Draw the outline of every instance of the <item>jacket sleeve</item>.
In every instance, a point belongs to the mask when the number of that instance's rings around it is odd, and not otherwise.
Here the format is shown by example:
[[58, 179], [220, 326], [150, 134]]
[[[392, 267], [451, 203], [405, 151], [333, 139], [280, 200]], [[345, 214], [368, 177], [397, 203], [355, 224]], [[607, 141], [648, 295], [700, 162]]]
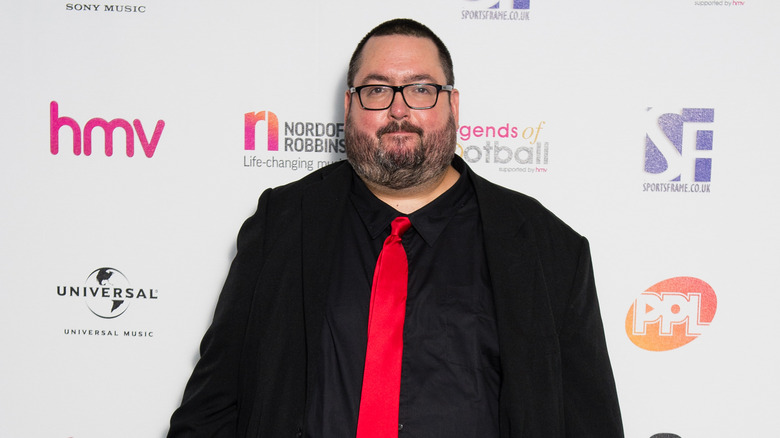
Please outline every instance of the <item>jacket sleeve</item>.
[[266, 227], [266, 210], [272, 192], [269, 188], [260, 198], [256, 213], [244, 222], [237, 239], [237, 253], [231, 265], [228, 276], [218, 300], [212, 323], [203, 338], [200, 347], [200, 358], [186, 386], [181, 405], [172, 415], [168, 437], [208, 438], [236, 436], [239, 405], [239, 369], [253, 295], [263, 261], [264, 231]]
[[566, 437], [575, 438], [595, 437], [602, 438], [618, 438], [624, 436], [616, 389], [608, 354], [596, 291], [588, 242], [584, 237], [582, 241], [577, 269], [563, 316], [562, 328], [559, 337], [561, 356], [564, 412]]

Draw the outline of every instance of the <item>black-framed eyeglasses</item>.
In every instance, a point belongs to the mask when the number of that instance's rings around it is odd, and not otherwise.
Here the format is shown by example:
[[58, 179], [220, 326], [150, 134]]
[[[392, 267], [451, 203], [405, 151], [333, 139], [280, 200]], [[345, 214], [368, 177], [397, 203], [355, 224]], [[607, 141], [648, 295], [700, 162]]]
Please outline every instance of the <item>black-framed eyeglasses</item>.
[[454, 85], [442, 85], [426, 83], [416, 83], [399, 86], [383, 85], [366, 85], [349, 88], [349, 93], [357, 93], [362, 108], [368, 110], [384, 110], [389, 108], [393, 103], [396, 93], [400, 92], [405, 103], [411, 109], [421, 110], [433, 108], [437, 103], [440, 91], [446, 91], [450, 92], [454, 89]]

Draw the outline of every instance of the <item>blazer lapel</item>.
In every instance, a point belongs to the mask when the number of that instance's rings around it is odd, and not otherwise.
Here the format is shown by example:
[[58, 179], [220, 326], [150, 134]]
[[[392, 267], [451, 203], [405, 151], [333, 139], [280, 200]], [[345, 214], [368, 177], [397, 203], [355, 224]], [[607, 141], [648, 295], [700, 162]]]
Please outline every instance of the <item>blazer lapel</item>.
[[502, 379], [500, 423], [503, 437], [512, 429], [512, 437], [536, 423], [535, 416], [548, 417], [558, 408], [555, 393], [558, 386], [554, 377], [558, 345], [540, 257], [531, 226], [527, 224], [516, 195], [479, 177], [474, 177], [475, 184], [482, 221], [486, 255], [490, 273], [495, 304], [501, 356]]
[[[536, 284], [540, 278], [538, 270], [538, 254], [524, 224], [525, 220], [522, 212], [506, 191], [475, 175], [475, 185], [482, 221], [486, 255], [489, 268], [500, 334], [511, 333], [513, 337], [519, 335], [524, 338], [532, 336], [534, 331], [529, 322], [534, 319], [530, 313], [533, 308], [534, 290], [541, 285]], [[518, 338], [510, 341], [514, 346]]]
[[302, 277], [305, 324], [307, 342], [309, 377], [313, 378], [320, 361], [320, 335], [322, 330], [328, 283], [335, 245], [338, 237], [345, 209], [352, 176], [351, 168], [345, 161], [322, 175], [322, 179], [308, 186], [302, 200]]

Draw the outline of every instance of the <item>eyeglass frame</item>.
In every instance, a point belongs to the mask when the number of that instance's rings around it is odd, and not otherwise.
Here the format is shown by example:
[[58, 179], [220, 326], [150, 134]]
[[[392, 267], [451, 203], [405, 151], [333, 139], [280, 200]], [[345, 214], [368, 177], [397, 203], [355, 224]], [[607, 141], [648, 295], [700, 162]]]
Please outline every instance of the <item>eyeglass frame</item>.
[[[352, 94], [357, 94], [360, 105], [364, 110], [373, 111], [381, 111], [390, 108], [394, 102], [396, 93], [400, 93], [404, 102], [408, 108], [418, 110], [424, 110], [434, 108], [438, 102], [439, 95], [443, 90], [451, 93], [454, 89], [454, 85], [442, 85], [431, 83], [413, 83], [411, 84], [397, 86], [382, 84], [368, 84], [356, 87], [350, 87], [348, 91]], [[406, 100], [403, 90], [408, 87], [413, 86], [421, 86], [419, 85], [432, 86], [436, 88], [436, 99], [432, 105], [423, 107], [412, 107]], [[383, 108], [368, 108], [363, 104], [360, 92], [363, 89], [369, 87], [385, 87], [391, 89], [393, 92], [392, 97], [388, 105]]]

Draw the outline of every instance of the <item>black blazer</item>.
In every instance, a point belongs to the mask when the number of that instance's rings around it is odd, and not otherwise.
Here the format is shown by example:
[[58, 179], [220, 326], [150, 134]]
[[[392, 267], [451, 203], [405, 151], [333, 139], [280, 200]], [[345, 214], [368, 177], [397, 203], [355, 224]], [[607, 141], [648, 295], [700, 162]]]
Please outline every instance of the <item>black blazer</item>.
[[[350, 165], [344, 161], [321, 169], [296, 182], [263, 192], [256, 213], [244, 223], [238, 237], [238, 250], [218, 302], [213, 321], [201, 343], [201, 356], [185, 389], [182, 403], [172, 416], [169, 437], [301, 437], [307, 404], [307, 388], [311, 388], [320, 363], [320, 339], [330, 264], [340, 222], [347, 205], [348, 188], [352, 177]], [[623, 436], [620, 412], [600, 316], [587, 241], [533, 199], [473, 175], [483, 225], [485, 247], [496, 307], [502, 379], [500, 394], [500, 437], [531, 437], [610, 438]]]

